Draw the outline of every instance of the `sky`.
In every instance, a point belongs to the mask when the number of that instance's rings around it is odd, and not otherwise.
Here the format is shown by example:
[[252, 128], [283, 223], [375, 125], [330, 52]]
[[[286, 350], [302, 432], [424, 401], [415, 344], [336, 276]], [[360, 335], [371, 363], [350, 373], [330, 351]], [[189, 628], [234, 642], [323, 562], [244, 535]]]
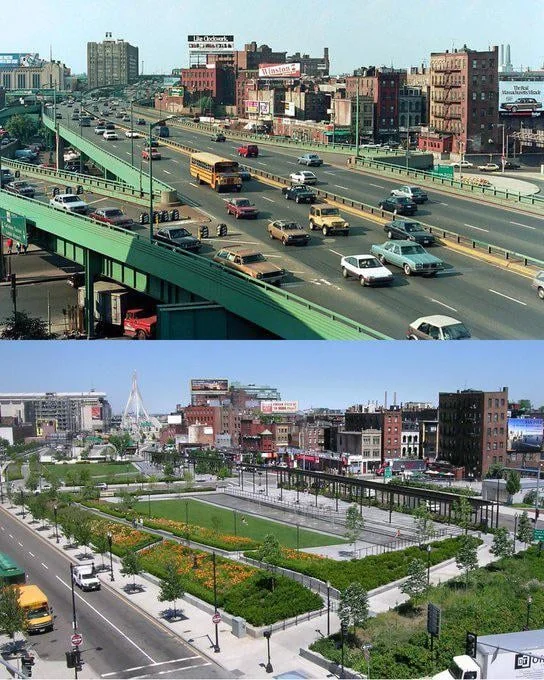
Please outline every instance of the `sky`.
[[269, 0], [167, 0], [116, 0], [26, 0], [22, 3], [2, 2], [1, 18], [2, 30], [1, 52], [39, 52], [42, 58], [48, 58], [51, 44], [54, 58], [64, 62], [75, 73], [86, 72], [86, 41], [101, 41], [107, 31], [139, 47], [145, 73], [169, 74], [171, 69], [188, 66], [187, 34], [234, 34], [236, 49], [242, 49], [245, 43], [268, 44], [273, 50], [306, 53], [314, 57], [322, 56], [324, 46], [330, 47], [331, 74], [346, 73], [361, 65], [392, 66], [402, 68], [429, 63], [429, 54], [466, 45], [472, 49], [485, 50], [491, 45], [510, 44], [514, 67], [541, 67], [544, 61], [544, 49], [538, 27], [544, 26], [544, 3], [540, 0], [427, 0]]
[[181, 342], [66, 341], [12, 342], [4, 341], [0, 346], [3, 367], [0, 380], [0, 392], [85, 391], [92, 389], [106, 392], [115, 413], [122, 412], [129, 395], [133, 371], [137, 371], [139, 387], [147, 410], [153, 413], [166, 413], [175, 410], [176, 404], [186, 405], [190, 402], [189, 383], [190, 378], [223, 378], [244, 383], [265, 384], [279, 389], [284, 400], [298, 400], [300, 409], [315, 407], [343, 408], [356, 403], [383, 402], [386, 390], [391, 405], [396, 391], [397, 403], [409, 401], [428, 401], [437, 405], [439, 391], [455, 391], [459, 389], [479, 389], [493, 391], [508, 387], [510, 401], [528, 397], [537, 406], [544, 404], [544, 383], [537, 367], [541, 366], [542, 343], [529, 341], [403, 342], [266, 341], [240, 342], [187, 341]]

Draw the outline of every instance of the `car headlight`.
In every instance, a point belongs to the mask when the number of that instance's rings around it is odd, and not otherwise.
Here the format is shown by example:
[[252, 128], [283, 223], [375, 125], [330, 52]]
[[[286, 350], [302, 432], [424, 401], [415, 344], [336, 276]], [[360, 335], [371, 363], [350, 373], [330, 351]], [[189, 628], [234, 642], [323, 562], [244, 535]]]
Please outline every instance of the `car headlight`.
[[347, 227], [351, 226], [350, 225], [347, 221], [344, 226]]
[[420, 269], [424, 266], [421, 263], [417, 263], [415, 266], [416, 269]]
[[262, 277], [262, 273], [258, 272], [256, 275], [256, 278], [261, 279]]

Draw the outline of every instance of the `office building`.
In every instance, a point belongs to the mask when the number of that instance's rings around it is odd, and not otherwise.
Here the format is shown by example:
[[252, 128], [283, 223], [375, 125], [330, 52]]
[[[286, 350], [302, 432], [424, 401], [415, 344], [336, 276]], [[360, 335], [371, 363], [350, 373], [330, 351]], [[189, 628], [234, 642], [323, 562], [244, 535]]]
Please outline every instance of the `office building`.
[[111, 33], [107, 33], [104, 42], [87, 42], [87, 65], [88, 85], [89, 89], [106, 86], [127, 85], [136, 81], [139, 74], [139, 50], [122, 39], [112, 39]]

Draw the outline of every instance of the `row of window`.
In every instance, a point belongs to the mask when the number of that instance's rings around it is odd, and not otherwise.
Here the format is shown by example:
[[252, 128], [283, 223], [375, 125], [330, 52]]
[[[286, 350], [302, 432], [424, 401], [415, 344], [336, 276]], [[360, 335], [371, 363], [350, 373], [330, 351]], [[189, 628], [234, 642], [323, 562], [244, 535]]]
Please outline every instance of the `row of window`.
[[[37, 89], [41, 87], [41, 73], [33, 73], [28, 75], [32, 76], [28, 80], [28, 85], [27, 82], [27, 74], [23, 73], [13, 74], [16, 76], [15, 80], [16, 84], [14, 89], [27, 89], [25, 88]], [[4, 89], [8, 90], [12, 89], [12, 74], [3, 74], [2, 79], [2, 85]]]
[[399, 109], [401, 112], [412, 111], [416, 112], [421, 111], [421, 101], [420, 100], [416, 101], [410, 101], [408, 102], [404, 101], [400, 101], [399, 105]]
[[401, 115], [399, 119], [399, 124], [401, 127], [412, 126], [419, 126], [421, 123], [420, 116], [416, 115], [412, 117]]
[[504, 447], [504, 442], [500, 441], [502, 442], [493, 442], [493, 444], [492, 445], [489, 441], [487, 444], [486, 450], [490, 451], [491, 450], [503, 449]]

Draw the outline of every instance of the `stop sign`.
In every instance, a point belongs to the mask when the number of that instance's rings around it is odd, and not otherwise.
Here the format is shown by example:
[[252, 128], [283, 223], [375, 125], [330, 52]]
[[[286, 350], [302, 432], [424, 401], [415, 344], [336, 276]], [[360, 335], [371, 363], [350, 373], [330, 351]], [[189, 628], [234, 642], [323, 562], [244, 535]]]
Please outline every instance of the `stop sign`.
[[218, 624], [221, 622], [221, 616], [219, 613], [215, 613], [212, 618], [212, 623], [217, 625]]
[[76, 647], [81, 645], [82, 643], [82, 635], [78, 633], [76, 633], [71, 636], [71, 644]]

